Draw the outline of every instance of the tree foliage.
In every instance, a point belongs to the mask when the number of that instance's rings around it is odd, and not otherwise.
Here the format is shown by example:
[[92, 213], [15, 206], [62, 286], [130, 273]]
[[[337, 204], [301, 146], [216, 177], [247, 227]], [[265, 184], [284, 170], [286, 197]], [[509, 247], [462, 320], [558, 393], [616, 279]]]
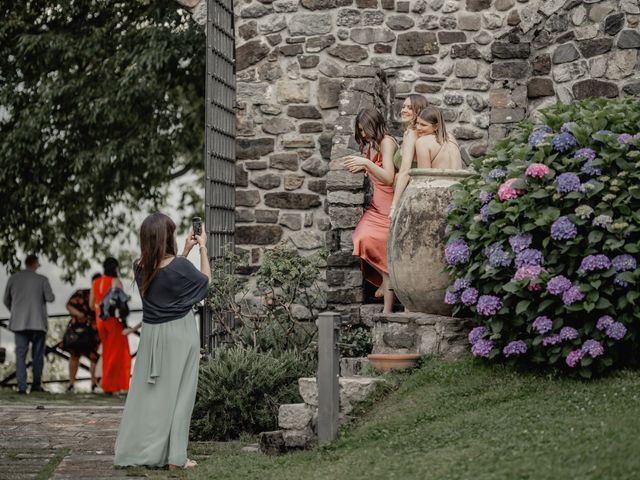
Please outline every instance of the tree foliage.
[[195, 168], [200, 169], [203, 141], [205, 49], [204, 30], [171, 0], [145, 1], [69, 0], [12, 2], [1, 0], [0, 5], [0, 124], [0, 262], [17, 267], [19, 250], [39, 253], [63, 266], [69, 277], [88, 268], [88, 258], [106, 254], [113, 239], [128, 229], [133, 213], [143, 206], [158, 206], [164, 198], [168, 181]]

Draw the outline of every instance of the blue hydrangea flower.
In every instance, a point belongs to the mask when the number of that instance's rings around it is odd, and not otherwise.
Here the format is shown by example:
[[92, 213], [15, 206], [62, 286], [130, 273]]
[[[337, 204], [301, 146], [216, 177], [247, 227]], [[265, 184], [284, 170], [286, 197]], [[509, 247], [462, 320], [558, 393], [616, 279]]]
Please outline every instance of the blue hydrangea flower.
[[622, 254], [617, 256], [612, 259], [611, 263], [617, 272], [631, 271], [637, 269], [637, 264], [635, 259], [632, 255], [626, 254]]
[[462, 278], [456, 278], [453, 285], [453, 291], [457, 293], [469, 287], [471, 285], [470, 284], [469, 280]]
[[517, 253], [515, 261], [516, 267], [519, 268], [524, 265], [544, 265], [544, 260], [543, 255], [541, 251], [534, 249], [528, 248]]
[[477, 357], [488, 358], [493, 348], [493, 343], [489, 340], [480, 339], [473, 345], [471, 350], [473, 355]]
[[479, 214], [480, 212], [480, 218], [482, 222], [487, 223], [488, 223], [490, 218], [489, 209], [489, 204], [486, 204], [481, 207]]
[[606, 328], [606, 335], [611, 338], [615, 340], [622, 340], [627, 332], [627, 328], [620, 322], [614, 322]]
[[552, 140], [552, 146], [554, 151], [562, 153], [569, 150], [577, 145], [577, 141], [573, 135], [567, 132], [562, 132], [555, 135]]
[[611, 316], [607, 315], [603, 315], [605, 316], [600, 317], [597, 322], [596, 324], [596, 328], [601, 331], [606, 330], [606, 328], [613, 324], [614, 320]]
[[512, 260], [508, 253], [503, 249], [500, 242], [495, 242], [487, 247], [484, 252], [488, 260], [491, 267], [495, 268], [506, 267], [510, 265]]
[[507, 346], [505, 346], [503, 350], [503, 354], [508, 358], [508, 357], [521, 354], [525, 354], [527, 351], [527, 346], [525, 342], [521, 340], [511, 341]]
[[458, 302], [459, 298], [458, 294], [449, 290], [445, 291], [445, 296], [444, 300], [445, 304], [450, 305], [454, 305]]
[[549, 317], [545, 316], [538, 316], [533, 323], [533, 328], [541, 335], [546, 333], [552, 330], [553, 322]]
[[533, 147], [537, 147], [543, 140], [545, 135], [552, 133], [554, 131], [549, 127], [545, 125], [543, 126], [537, 126], [528, 137], [528, 141], [529, 145]]
[[577, 235], [577, 228], [575, 224], [566, 216], [561, 216], [552, 224], [551, 229], [551, 237], [555, 240], [569, 240], [574, 239]]
[[597, 255], [589, 255], [583, 259], [580, 266], [579, 271], [584, 272], [588, 272], [602, 270], [608, 270], [611, 266], [611, 262], [607, 256], [603, 254], [599, 254]]
[[604, 349], [602, 345], [597, 340], [589, 339], [583, 343], [581, 349], [584, 353], [588, 353], [592, 358], [596, 358], [604, 353]]
[[603, 170], [599, 167], [595, 166], [592, 164], [592, 160], [586, 160], [581, 167], [581, 172], [587, 175], [595, 177], [601, 175], [602, 171]]
[[547, 290], [553, 295], [560, 295], [571, 288], [573, 286], [571, 281], [562, 275], [558, 275], [549, 280], [547, 284]]
[[502, 306], [502, 301], [499, 297], [491, 295], [481, 295], [478, 300], [476, 307], [478, 314], [485, 316], [490, 316], [495, 315], [499, 311]]
[[445, 248], [445, 257], [449, 265], [454, 265], [463, 264], [469, 261], [470, 255], [470, 250], [468, 246], [464, 240], [458, 239], [448, 244]]
[[579, 335], [577, 330], [575, 328], [567, 326], [568, 327], [563, 327], [560, 331], [560, 336], [563, 341], [576, 339]]
[[633, 136], [632, 135], [627, 133], [622, 133], [624, 134], [619, 135], [618, 140], [619, 143], [624, 145], [625, 144], [633, 140]]
[[527, 248], [531, 245], [532, 241], [532, 235], [529, 233], [525, 233], [521, 234], [517, 234], [510, 236], [508, 241], [511, 246], [513, 251], [517, 253]]
[[494, 193], [492, 192], [485, 191], [481, 191], [479, 195], [480, 200], [483, 205], [489, 203], [494, 196]]
[[472, 329], [468, 336], [469, 344], [474, 345], [477, 341], [481, 339], [486, 335], [487, 335], [488, 331], [485, 326], [479, 326]]
[[593, 161], [596, 157], [597, 155], [596, 151], [590, 148], [584, 148], [577, 150], [574, 155], [574, 158], [579, 159], [589, 160]]
[[488, 177], [493, 180], [498, 180], [506, 176], [507, 173], [505, 169], [500, 168], [495, 168], [488, 173]]
[[574, 173], [570, 172], [566, 172], [559, 175], [556, 180], [556, 191], [560, 193], [567, 193], [581, 190], [581, 183], [579, 177]]
[[629, 286], [629, 283], [623, 279], [621, 278], [619, 273], [617, 273], [614, 277], [613, 283], [618, 286], [625, 288]]

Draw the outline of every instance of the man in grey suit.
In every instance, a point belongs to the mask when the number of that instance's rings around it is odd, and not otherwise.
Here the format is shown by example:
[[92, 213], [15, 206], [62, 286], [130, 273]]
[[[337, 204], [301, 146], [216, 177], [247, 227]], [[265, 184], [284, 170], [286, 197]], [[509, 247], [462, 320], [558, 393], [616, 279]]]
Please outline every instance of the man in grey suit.
[[4, 295], [4, 304], [10, 311], [9, 329], [14, 332], [16, 349], [16, 374], [19, 393], [26, 393], [27, 385], [26, 357], [30, 342], [32, 346], [32, 359], [33, 381], [31, 391], [43, 391], [41, 381], [44, 359], [46, 335], [48, 328], [48, 318], [46, 306], [46, 302], [53, 302], [55, 298], [48, 280], [45, 276], [35, 273], [40, 264], [36, 255], [28, 255], [25, 261], [26, 268], [14, 274], [9, 278]]

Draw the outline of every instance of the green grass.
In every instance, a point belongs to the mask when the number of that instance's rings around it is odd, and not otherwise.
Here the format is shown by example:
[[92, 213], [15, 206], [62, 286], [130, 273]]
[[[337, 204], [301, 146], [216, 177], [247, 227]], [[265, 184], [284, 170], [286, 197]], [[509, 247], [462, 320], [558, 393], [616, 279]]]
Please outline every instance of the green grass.
[[636, 437], [640, 427], [640, 371], [624, 371], [603, 379], [584, 381], [523, 372], [500, 366], [486, 367], [468, 359], [449, 363], [430, 361], [405, 379], [401, 387], [373, 406], [359, 422], [344, 429], [338, 441], [315, 450], [274, 457], [241, 452], [239, 443], [211, 444], [200, 453], [211, 455], [194, 471], [182, 472], [178, 477], [192, 479], [329, 479], [534, 479], [640, 479], [640, 445]]

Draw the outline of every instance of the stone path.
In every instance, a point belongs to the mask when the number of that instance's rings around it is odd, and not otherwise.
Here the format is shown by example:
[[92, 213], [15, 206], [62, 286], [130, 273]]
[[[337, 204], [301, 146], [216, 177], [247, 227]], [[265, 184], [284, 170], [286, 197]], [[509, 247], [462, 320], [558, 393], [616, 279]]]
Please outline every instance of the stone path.
[[126, 471], [114, 469], [112, 465], [114, 444], [123, 406], [73, 405], [62, 405], [46, 401], [36, 405], [31, 402], [12, 403], [4, 402], [0, 406], [0, 480], [13, 480], [51, 478], [56, 480], [63, 479], [98, 479], [103, 478], [132, 480], [140, 477], [128, 476]]

